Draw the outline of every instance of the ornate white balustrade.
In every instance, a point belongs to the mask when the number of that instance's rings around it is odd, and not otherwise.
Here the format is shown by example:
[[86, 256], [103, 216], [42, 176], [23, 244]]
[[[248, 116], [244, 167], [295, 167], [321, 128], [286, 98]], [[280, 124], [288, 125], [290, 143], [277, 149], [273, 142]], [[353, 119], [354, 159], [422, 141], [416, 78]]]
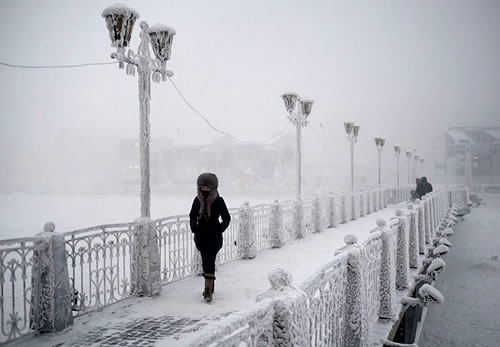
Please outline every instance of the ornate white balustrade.
[[33, 260], [34, 240], [31, 238], [20, 239], [4, 240], [0, 241], [0, 291], [1, 327], [0, 344], [17, 338], [29, 332], [30, 324], [31, 281]]
[[347, 257], [345, 253], [337, 256], [329, 263], [324, 266], [300, 287], [307, 295], [311, 315], [310, 320], [310, 325], [311, 329], [310, 333], [312, 346], [345, 346], [342, 332], [345, 319], [345, 311], [346, 299], [345, 294], [347, 290]]
[[[447, 191], [439, 191], [426, 211], [418, 201], [416, 209], [411, 208], [404, 211], [398, 211], [396, 217], [387, 228], [385, 220], [378, 220], [376, 229], [372, 230], [373, 235], [359, 245], [354, 237], [346, 238], [346, 246], [339, 250], [330, 262], [323, 266], [306, 281], [297, 287], [292, 284], [290, 276], [281, 277], [280, 290], [276, 291], [275, 286], [271, 280], [271, 290], [259, 296], [272, 298], [272, 301], [261, 302], [248, 312], [240, 312], [217, 323], [215, 330], [210, 326], [198, 333], [196, 341], [188, 345], [195, 346], [254, 346], [278, 344], [308, 346], [368, 346], [368, 337], [372, 324], [379, 319], [388, 320], [395, 318], [396, 312], [396, 289], [401, 290], [408, 286], [410, 261], [419, 250], [418, 236], [425, 235], [423, 220], [429, 219], [429, 225], [439, 228], [437, 223], [449, 210]], [[269, 314], [273, 314], [275, 319], [270, 322], [263, 321], [259, 323], [254, 322], [256, 308], [269, 310]], [[266, 326], [273, 331], [273, 341], [257, 333], [251, 334], [248, 329], [255, 328], [258, 323], [259, 331], [267, 331]], [[430, 209], [434, 208], [440, 204], [436, 218], [430, 221]], [[280, 309], [287, 308], [288, 315], [280, 315]], [[305, 307], [302, 303], [303, 295], [307, 298]], [[304, 336], [309, 336], [309, 340], [303, 341]], [[308, 324], [303, 323], [304, 318], [308, 319]], [[379, 205], [384, 205], [379, 196]], [[261, 316], [265, 316], [264, 312], [259, 311]], [[239, 324], [233, 324], [236, 318]]]
[[313, 232], [313, 200], [311, 199], [307, 199], [302, 201], [303, 207], [303, 216], [304, 222], [305, 234], [309, 234]]
[[[74, 317], [128, 298], [144, 288], [137, 273], [143, 270], [144, 263], [139, 265], [133, 262], [148, 260], [151, 254], [158, 259], [159, 284], [166, 284], [201, 272], [201, 260], [194, 244], [188, 216], [174, 216], [151, 221], [153, 239], [145, 239], [136, 222], [104, 225], [64, 233], [67, 265], [73, 312]], [[330, 195], [302, 201], [285, 201], [274, 204], [247, 207], [252, 211], [242, 220], [242, 209], [230, 209], [232, 220], [224, 235], [224, 243], [217, 259], [217, 264], [227, 263], [239, 258], [241, 235], [247, 230], [253, 230], [251, 239], [255, 239], [256, 250], [283, 246], [287, 241], [313, 233], [363, 215], [372, 212], [382, 194], [373, 191], [354, 194], [352, 201], [350, 195]], [[30, 333], [30, 314], [32, 294], [31, 283], [33, 260], [34, 238], [0, 240], [0, 285], [1, 331], [0, 342], [6, 342]], [[341, 275], [335, 274], [333, 279], [325, 279], [324, 286], [313, 292], [306, 290], [312, 305], [318, 292], [340, 292], [332, 283], [340, 283]], [[161, 291], [156, 282], [150, 278], [147, 283], [149, 294]], [[406, 200], [407, 188], [398, 188], [393, 195]], [[158, 250], [148, 255], [141, 254], [152, 244], [157, 245]], [[325, 339], [317, 325], [315, 333], [318, 341]], [[147, 272], [150, 277], [156, 265], [150, 263]], [[340, 301], [333, 304], [328, 309], [341, 306]], [[282, 236], [275, 230], [277, 226], [282, 229]], [[376, 282], [375, 272], [370, 277]], [[252, 228], [245, 227], [251, 222]], [[372, 271], [380, 271], [373, 267]]]
[[66, 252], [70, 284], [73, 292], [72, 302], [75, 316], [93, 310], [123, 300], [131, 295], [131, 262], [132, 242], [134, 230], [134, 223], [124, 223], [122, 224], [105, 225], [64, 233], [66, 244]]
[[294, 224], [294, 220], [295, 202], [290, 200], [279, 203], [283, 220], [283, 225], [285, 232], [285, 241], [295, 239], [294, 229], [295, 230]]
[[155, 221], [158, 235], [158, 240], [162, 278], [164, 284], [172, 282], [186, 277], [195, 274], [200, 271], [196, 248], [193, 241], [193, 235], [190, 229], [190, 225], [189, 216], [175, 216], [160, 219]]
[[258, 251], [272, 247], [271, 220], [271, 215], [272, 211], [271, 206], [273, 205], [266, 204], [261, 205], [253, 206], [254, 214], [254, 223], [256, 238], [257, 249]]

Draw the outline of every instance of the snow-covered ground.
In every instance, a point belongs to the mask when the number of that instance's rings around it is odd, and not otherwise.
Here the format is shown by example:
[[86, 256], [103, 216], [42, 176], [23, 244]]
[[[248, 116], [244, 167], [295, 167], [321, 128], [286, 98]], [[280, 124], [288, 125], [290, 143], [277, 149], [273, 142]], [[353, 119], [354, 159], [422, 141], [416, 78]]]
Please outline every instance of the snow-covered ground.
[[418, 346], [500, 346], [500, 340], [500, 194], [478, 194], [485, 199], [485, 204], [472, 210], [472, 214], [465, 216], [465, 221], [458, 223], [455, 229], [455, 235], [449, 239], [454, 244], [451, 252], [444, 257], [448, 267], [438, 278], [435, 285], [445, 297], [445, 303], [429, 307]]
[[[123, 223], [135, 220], [140, 215], [140, 200], [138, 195], [72, 195], [12, 193], [10, 194], [0, 194], [0, 210], [2, 214], [0, 221], [0, 239], [24, 237], [30, 237], [40, 232], [46, 222], [53, 221], [56, 225], [56, 231], [63, 232], [104, 224]], [[153, 219], [177, 215], [185, 215], [189, 213], [195, 193], [182, 195], [152, 195], [151, 202], [151, 213]], [[238, 208], [247, 200], [253, 205], [273, 202], [276, 197], [255, 197], [226, 195], [222, 194], [229, 208]]]

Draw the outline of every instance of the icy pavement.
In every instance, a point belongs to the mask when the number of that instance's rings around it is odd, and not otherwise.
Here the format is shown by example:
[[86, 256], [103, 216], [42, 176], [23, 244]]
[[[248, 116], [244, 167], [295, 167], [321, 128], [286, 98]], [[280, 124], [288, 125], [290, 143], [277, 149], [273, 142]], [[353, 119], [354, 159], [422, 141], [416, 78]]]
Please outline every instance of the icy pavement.
[[291, 241], [280, 249], [270, 249], [259, 252], [256, 258], [251, 260], [238, 260], [221, 266], [218, 270], [213, 303], [209, 304], [202, 301], [203, 280], [201, 276], [190, 277], [165, 286], [161, 295], [153, 298], [145, 297], [135, 297], [77, 318], [73, 326], [60, 333], [29, 337], [12, 345], [59, 346], [76, 346], [80, 345], [97, 346], [113, 345], [118, 346], [150, 346], [154, 344], [165, 346], [185, 346], [184, 339], [200, 328], [213, 324], [230, 313], [248, 309], [254, 305], [256, 296], [270, 287], [267, 277], [270, 270], [281, 266], [292, 273], [294, 284], [299, 285], [322, 266], [333, 258], [335, 250], [344, 246], [343, 238], [348, 234], [354, 234], [361, 243], [370, 236], [369, 231], [376, 227], [376, 219], [381, 218], [388, 219], [395, 216], [396, 207], [392, 206], [359, 219], [325, 230], [321, 233], [308, 235], [303, 239]]
[[450, 240], [453, 244], [452, 250], [443, 258], [448, 265], [446, 269], [438, 278], [435, 285], [445, 297], [445, 302], [439, 305], [434, 305], [428, 309], [419, 343], [420, 347], [431, 346], [500, 346], [500, 340], [500, 201], [500, 194], [494, 195], [479, 194], [485, 199], [486, 205], [473, 209], [472, 213], [466, 216], [464, 221], [457, 224], [455, 228], [455, 234]]

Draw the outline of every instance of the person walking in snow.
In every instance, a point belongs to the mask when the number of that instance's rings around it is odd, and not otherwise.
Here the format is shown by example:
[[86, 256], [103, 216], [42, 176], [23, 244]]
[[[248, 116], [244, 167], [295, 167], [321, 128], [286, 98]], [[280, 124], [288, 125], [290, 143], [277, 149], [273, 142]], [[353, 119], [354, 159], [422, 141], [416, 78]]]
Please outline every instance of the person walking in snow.
[[[201, 252], [203, 270], [205, 281], [203, 294], [204, 300], [211, 303], [215, 285], [215, 262], [218, 251], [222, 248], [223, 242], [223, 233], [230, 224], [231, 218], [223, 198], [218, 193], [218, 179], [216, 175], [212, 173], [202, 173], [197, 180], [197, 195], [194, 199], [190, 213], [190, 226], [194, 236], [194, 241], [197, 248]], [[220, 217], [223, 222], [218, 222]]]
[[425, 194], [424, 186], [421, 178], [417, 178], [416, 181], [416, 186], [417, 184], [416, 191], [417, 195], [419, 199], [423, 199], [422, 198]]
[[422, 188], [424, 195], [433, 191], [433, 189], [432, 185], [428, 182], [426, 177], [422, 177], [421, 180], [421, 184], [423, 188]]

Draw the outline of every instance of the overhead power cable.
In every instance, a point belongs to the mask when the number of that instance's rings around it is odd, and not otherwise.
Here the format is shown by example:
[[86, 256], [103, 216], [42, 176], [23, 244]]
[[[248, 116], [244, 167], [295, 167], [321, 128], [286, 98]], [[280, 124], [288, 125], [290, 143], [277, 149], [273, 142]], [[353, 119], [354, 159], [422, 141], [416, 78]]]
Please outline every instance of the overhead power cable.
[[168, 76], [168, 78], [171, 83], [179, 95], [189, 108], [205, 121], [209, 127], [213, 129], [213, 130], [229, 137], [239, 142], [244, 142], [227, 133], [213, 126], [208, 119], [195, 108], [189, 102], [184, 96], [171, 77]]
[[[49, 69], [72, 68], [76, 68], [90, 66], [109, 65], [113, 65], [119, 62], [114, 61], [112, 62], [102, 62], [88, 63], [76, 64], [54, 65], [26, 65], [12, 64], [4, 62], [0, 62], [0, 65], [12, 68], [35, 69]], [[181, 98], [191, 110], [203, 120], [211, 129], [236, 141], [241, 143], [246, 142], [239, 139], [224, 131], [219, 129], [213, 125], [208, 119], [191, 104], [183, 94], [176, 84], [172, 78], [168, 77], [171, 83]], [[264, 144], [269, 142], [272, 140], [281, 136], [288, 131], [288, 124], [278, 133], [263, 141], [256, 141], [253, 143], [260, 143]]]
[[3, 62], [0, 62], [0, 66], [1, 65], [14, 68], [37, 69], [47, 69], [68, 68], [73, 68], [89, 66], [106, 65], [117, 64], [117, 62], [108, 62], [86, 63], [80, 64], [58, 65], [23, 65], [11, 64]]

